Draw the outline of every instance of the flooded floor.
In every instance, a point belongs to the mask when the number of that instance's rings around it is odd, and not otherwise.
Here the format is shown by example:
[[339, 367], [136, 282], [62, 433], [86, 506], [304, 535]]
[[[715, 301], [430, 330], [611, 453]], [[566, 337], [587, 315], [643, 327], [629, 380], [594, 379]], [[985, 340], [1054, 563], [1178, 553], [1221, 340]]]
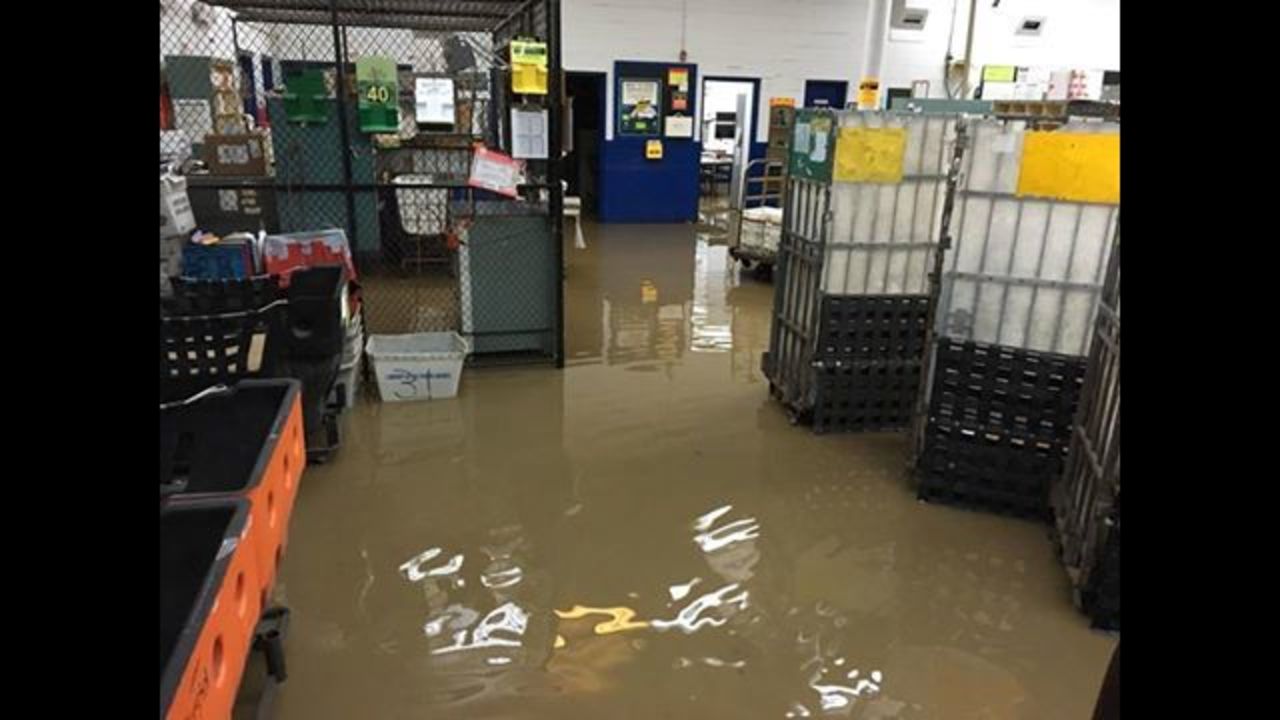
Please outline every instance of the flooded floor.
[[297, 504], [278, 598], [294, 610], [287, 648], [290, 675], [276, 704], [281, 718], [719, 719], [816, 717], [1076, 720], [1089, 717], [1116, 638], [1092, 631], [1071, 604], [1068, 582], [1052, 551], [1044, 526], [918, 503], [905, 477], [905, 440], [894, 434], [817, 436], [790, 424], [770, 397], [758, 365], [768, 342], [772, 287], [739, 273], [725, 251], [723, 225], [601, 226], [586, 223], [586, 250], [567, 249], [567, 368], [467, 369], [457, 400], [389, 406], [366, 399], [347, 417], [345, 445], [331, 464], [307, 469]]

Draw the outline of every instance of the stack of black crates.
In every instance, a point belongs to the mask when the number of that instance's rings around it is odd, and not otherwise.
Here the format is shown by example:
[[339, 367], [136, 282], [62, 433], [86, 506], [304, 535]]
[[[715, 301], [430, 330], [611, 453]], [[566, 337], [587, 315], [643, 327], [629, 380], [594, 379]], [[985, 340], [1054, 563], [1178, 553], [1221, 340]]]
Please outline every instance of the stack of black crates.
[[1048, 520], [1048, 479], [1061, 474], [1071, 435], [1071, 426], [1084, 374], [1084, 358], [943, 338], [937, 342], [924, 449], [919, 468], [919, 494], [922, 499], [985, 509], [1035, 520]]
[[828, 295], [821, 298], [819, 337], [814, 363], [817, 380], [812, 425], [815, 432], [899, 430], [909, 425], [920, 383], [921, 361], [929, 308], [927, 295], [846, 296]]
[[230, 385], [242, 379], [291, 377], [301, 381], [303, 414], [308, 458], [312, 463], [324, 463], [340, 446], [341, 436], [338, 418], [345, 405], [333, 392], [343, 357], [345, 330], [341, 317], [347, 283], [343, 266], [333, 265], [295, 270], [289, 288], [281, 288], [279, 276], [259, 276], [241, 279], [201, 280], [173, 277], [173, 296], [161, 300], [160, 325], [160, 373], [162, 401], [179, 402], [218, 384]]

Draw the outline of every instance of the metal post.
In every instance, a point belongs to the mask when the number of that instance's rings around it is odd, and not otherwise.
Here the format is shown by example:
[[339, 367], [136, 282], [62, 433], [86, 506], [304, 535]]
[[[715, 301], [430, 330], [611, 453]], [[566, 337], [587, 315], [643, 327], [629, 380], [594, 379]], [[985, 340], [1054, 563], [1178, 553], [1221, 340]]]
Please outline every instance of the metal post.
[[341, 143], [341, 154], [347, 218], [347, 229], [353, 255], [358, 255], [361, 248], [356, 230], [353, 179], [351, 160], [351, 147], [346, 108], [347, 94], [345, 71], [346, 65], [346, 47], [343, 41], [344, 32], [339, 23], [338, 6], [337, 0], [330, 0], [336, 81], [336, 105]]
[[547, 182], [550, 186], [549, 207], [553, 244], [554, 270], [553, 284], [555, 298], [554, 302], [555, 326], [553, 341], [553, 351], [556, 368], [562, 368], [565, 362], [564, 259], [562, 231], [563, 215], [562, 159], [561, 155], [562, 137], [562, 86], [560, 28], [560, 0], [546, 0], [547, 8], [548, 40], [550, 53], [549, 82], [549, 157]]
[[965, 121], [957, 119], [956, 124], [956, 139], [952, 158], [948, 170], [941, 221], [940, 237], [929, 275], [929, 295], [922, 360], [920, 384], [917, 394], [915, 416], [911, 429], [909, 468], [913, 470], [917, 469], [924, 450], [936, 340], [938, 334], [935, 327], [940, 297], [946, 254], [952, 243], [950, 227], [964, 155], [968, 147], [968, 129]]

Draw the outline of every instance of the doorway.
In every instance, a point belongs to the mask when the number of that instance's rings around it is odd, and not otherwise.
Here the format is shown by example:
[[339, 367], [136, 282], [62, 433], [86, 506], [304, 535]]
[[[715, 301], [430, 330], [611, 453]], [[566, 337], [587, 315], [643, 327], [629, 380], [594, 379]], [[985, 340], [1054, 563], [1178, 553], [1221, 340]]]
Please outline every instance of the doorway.
[[746, 166], [750, 161], [757, 123], [757, 101], [759, 80], [750, 78], [707, 77], [703, 79], [701, 121], [702, 155], [700, 160], [703, 194], [715, 197], [725, 197], [732, 208], [740, 193]]
[[828, 107], [834, 109], [844, 109], [846, 104], [848, 85], [848, 81], [814, 80], [807, 80], [805, 85], [804, 102], [804, 107], [808, 108], [819, 107]]
[[605, 111], [604, 106], [606, 74], [597, 72], [567, 72], [566, 77], [566, 121], [564, 178], [568, 184], [567, 196], [580, 198], [583, 214], [598, 216], [598, 196], [601, 144], [603, 140]]

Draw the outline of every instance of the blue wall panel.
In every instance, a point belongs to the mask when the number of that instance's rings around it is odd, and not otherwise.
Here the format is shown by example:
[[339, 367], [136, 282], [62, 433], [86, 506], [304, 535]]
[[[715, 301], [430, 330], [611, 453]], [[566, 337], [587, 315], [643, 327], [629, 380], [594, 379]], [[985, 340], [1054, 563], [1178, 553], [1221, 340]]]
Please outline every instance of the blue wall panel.
[[649, 138], [623, 135], [617, 132], [617, 115], [620, 102], [620, 79], [624, 77], [660, 77], [666, 93], [666, 71], [670, 68], [683, 68], [689, 71], [689, 108], [684, 112], [698, 120], [698, 81], [696, 65], [672, 63], [629, 62], [615, 62], [613, 77], [614, 107], [613, 116], [607, 119], [614, 127], [614, 139], [603, 143], [600, 167], [600, 202], [599, 217], [602, 222], [660, 223], [696, 221], [698, 212], [700, 144], [691, 139], [658, 137], [664, 145], [664, 157], [658, 161], [645, 159], [645, 145]]

